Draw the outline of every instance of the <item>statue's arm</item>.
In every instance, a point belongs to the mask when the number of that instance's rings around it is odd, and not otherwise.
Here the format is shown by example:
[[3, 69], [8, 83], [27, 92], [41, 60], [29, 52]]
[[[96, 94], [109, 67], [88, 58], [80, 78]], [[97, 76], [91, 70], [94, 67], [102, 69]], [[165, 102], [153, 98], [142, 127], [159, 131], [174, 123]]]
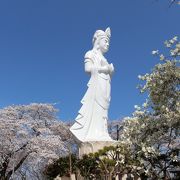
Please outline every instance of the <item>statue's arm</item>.
[[90, 59], [86, 59], [85, 62], [85, 72], [87, 73], [91, 73], [92, 72], [94, 67], [93, 68], [93, 64]]
[[84, 60], [85, 64], [85, 72], [88, 73], [92, 73], [93, 71], [97, 71], [97, 69], [94, 65], [93, 60], [93, 56], [91, 51], [88, 51], [85, 55], [85, 62]]
[[91, 59], [86, 59], [85, 62], [85, 71], [86, 73], [90, 73], [94, 71], [95, 70], [96, 70], [100, 73], [103, 73], [108, 74], [110, 71], [109, 66], [103, 66], [96, 68], [92, 62], [91, 63]]
[[111, 68], [109, 64], [108, 64], [104, 66], [100, 66], [98, 67], [94, 66], [93, 59], [92, 61], [93, 57], [92, 53], [93, 52], [89, 51], [85, 54], [85, 72], [88, 73], [92, 73], [94, 71], [98, 71], [100, 73], [110, 74], [111, 72]]

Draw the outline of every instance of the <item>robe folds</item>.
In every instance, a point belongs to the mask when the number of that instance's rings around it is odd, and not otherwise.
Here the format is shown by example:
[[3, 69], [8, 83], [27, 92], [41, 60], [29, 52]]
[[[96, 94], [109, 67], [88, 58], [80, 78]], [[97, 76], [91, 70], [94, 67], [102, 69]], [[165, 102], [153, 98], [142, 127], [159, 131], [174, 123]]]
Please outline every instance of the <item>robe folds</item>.
[[85, 60], [84, 62], [89, 64], [90, 65], [91, 65], [90, 79], [87, 85], [89, 87], [88, 88], [84, 96], [81, 101], [82, 105], [80, 109], [73, 125], [70, 129], [70, 131], [74, 134], [76, 138], [82, 142], [91, 141], [112, 141], [108, 133], [107, 124], [108, 116], [108, 112], [110, 101], [111, 79], [111, 75], [108, 73], [100, 73], [99, 70], [102, 67], [108, 64], [107, 60], [102, 55], [100, 56], [96, 51], [92, 50], [89, 50], [85, 55]]

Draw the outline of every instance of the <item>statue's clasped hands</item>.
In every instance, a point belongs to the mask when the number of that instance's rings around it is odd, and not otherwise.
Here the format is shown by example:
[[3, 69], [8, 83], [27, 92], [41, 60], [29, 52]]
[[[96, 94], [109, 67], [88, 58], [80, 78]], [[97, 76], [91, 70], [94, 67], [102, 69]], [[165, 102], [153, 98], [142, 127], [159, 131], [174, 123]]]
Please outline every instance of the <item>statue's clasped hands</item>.
[[106, 65], [102, 67], [100, 67], [98, 68], [98, 72], [108, 74], [112, 74], [114, 71], [114, 67], [112, 63], [107, 65]]
[[114, 67], [112, 63], [108, 66], [109, 71], [111, 74], [114, 73]]

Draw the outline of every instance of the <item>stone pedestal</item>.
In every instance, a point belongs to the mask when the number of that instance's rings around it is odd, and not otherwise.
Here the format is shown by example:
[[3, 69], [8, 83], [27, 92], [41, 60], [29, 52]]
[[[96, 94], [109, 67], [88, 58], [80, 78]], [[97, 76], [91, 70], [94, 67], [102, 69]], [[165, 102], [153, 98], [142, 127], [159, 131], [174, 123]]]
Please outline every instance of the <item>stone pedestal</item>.
[[90, 141], [88, 142], [83, 142], [79, 144], [79, 158], [80, 158], [85, 154], [94, 153], [101, 149], [102, 149], [106, 146], [113, 146], [117, 145], [117, 141]]

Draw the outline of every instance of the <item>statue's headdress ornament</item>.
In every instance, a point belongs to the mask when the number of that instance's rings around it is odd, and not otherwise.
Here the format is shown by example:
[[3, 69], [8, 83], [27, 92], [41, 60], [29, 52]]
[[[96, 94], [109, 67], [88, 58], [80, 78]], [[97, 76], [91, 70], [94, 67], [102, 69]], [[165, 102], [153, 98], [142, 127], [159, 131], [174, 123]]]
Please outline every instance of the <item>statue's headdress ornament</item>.
[[104, 31], [102, 30], [97, 30], [94, 34], [93, 39], [92, 43], [93, 41], [93, 45], [94, 43], [97, 39], [105, 38], [110, 39], [111, 35], [111, 31], [109, 27]]

